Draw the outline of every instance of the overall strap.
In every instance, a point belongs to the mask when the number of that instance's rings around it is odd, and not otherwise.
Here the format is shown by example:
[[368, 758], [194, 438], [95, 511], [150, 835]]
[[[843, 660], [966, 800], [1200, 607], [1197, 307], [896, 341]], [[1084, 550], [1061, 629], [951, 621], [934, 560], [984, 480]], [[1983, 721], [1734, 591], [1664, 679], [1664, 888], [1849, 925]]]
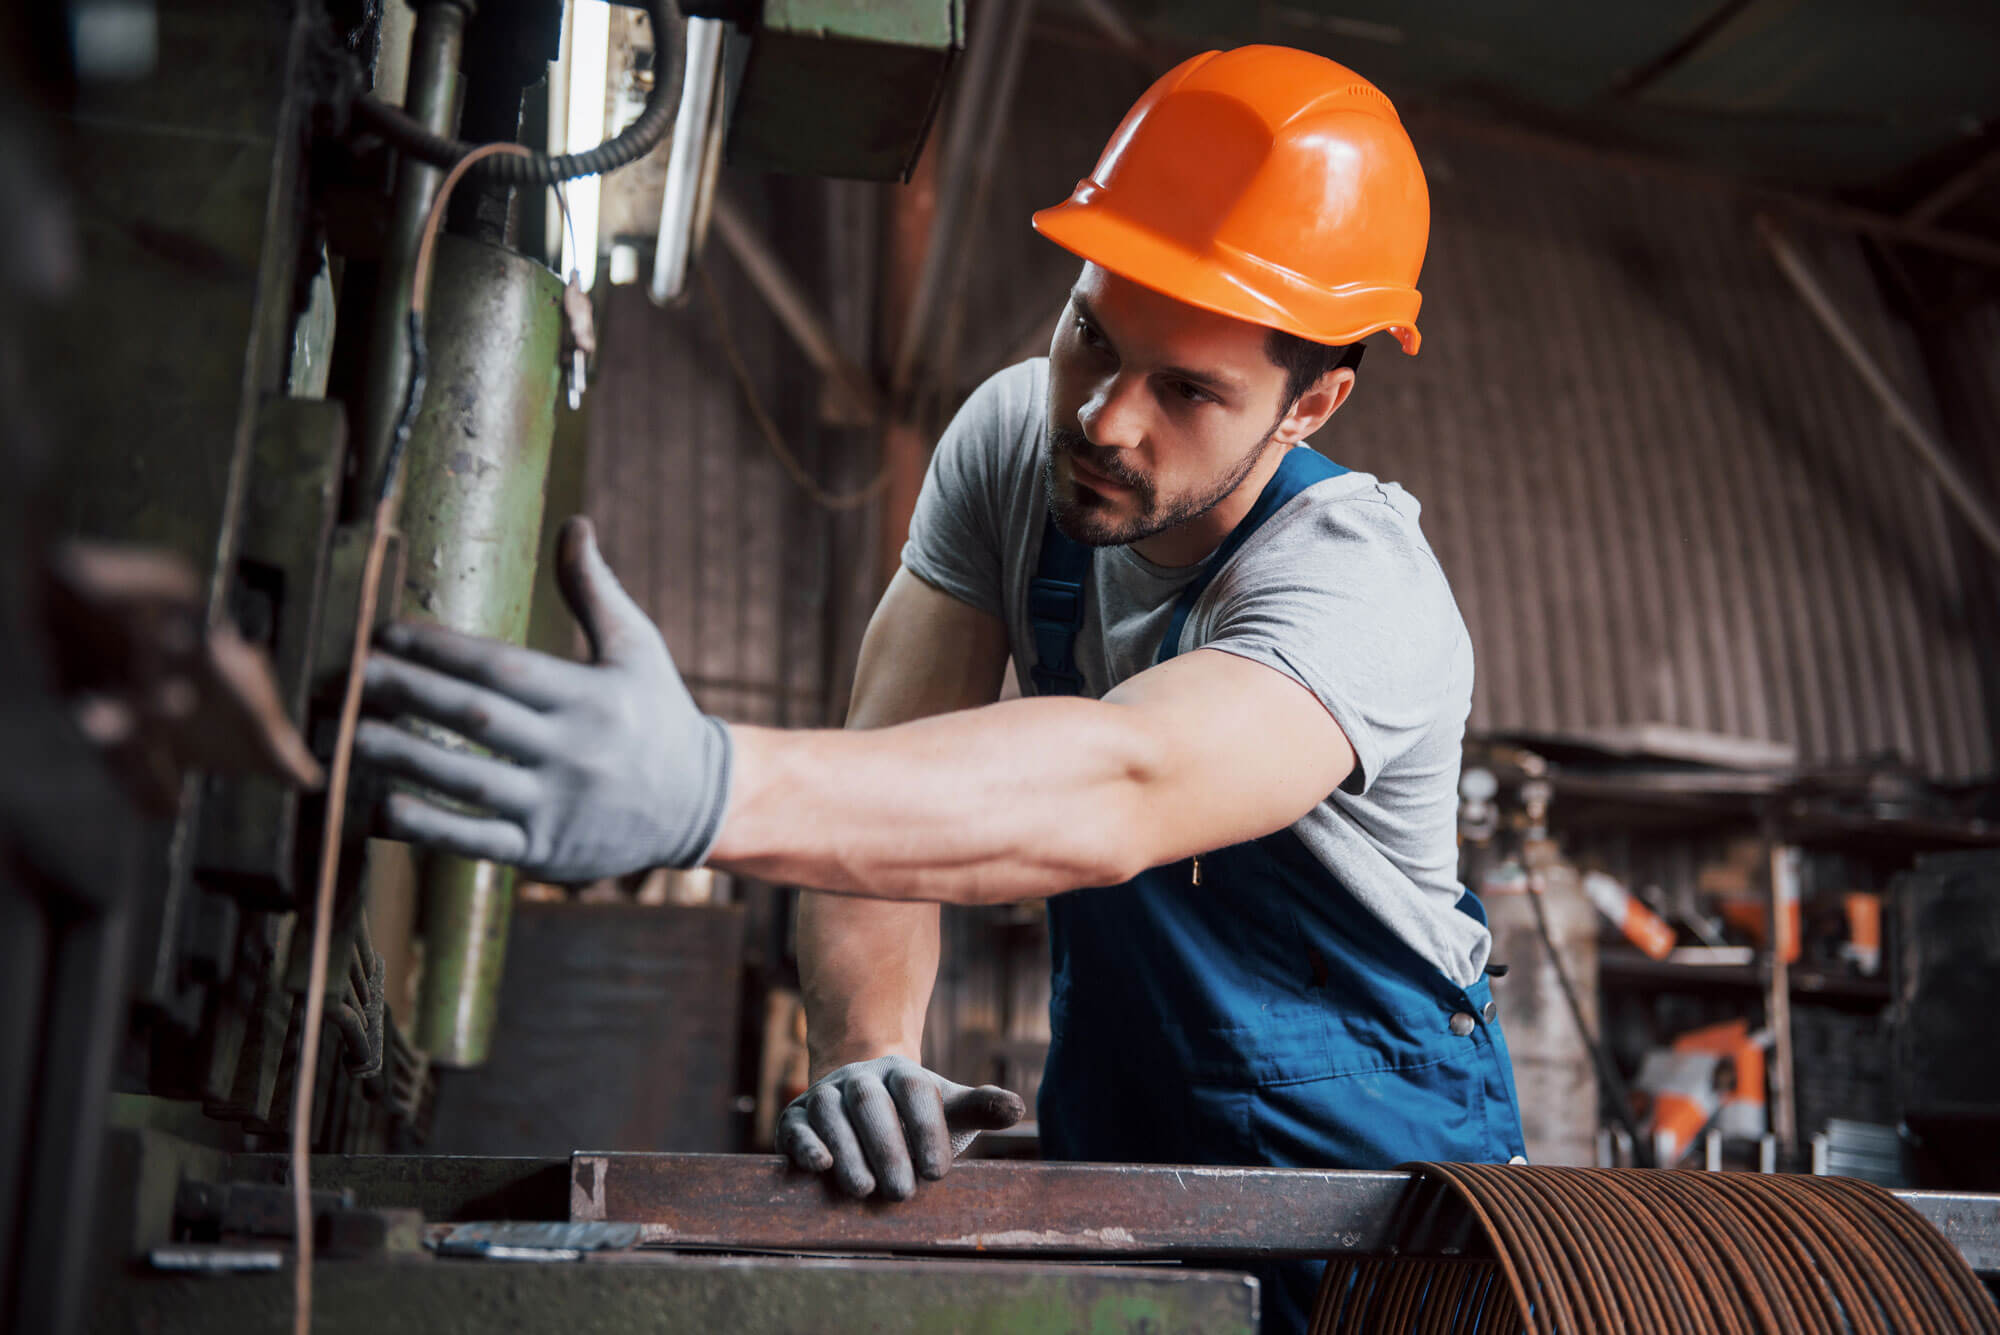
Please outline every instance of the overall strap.
[[1316, 483], [1345, 474], [1349, 470], [1304, 445], [1289, 449], [1252, 509], [1208, 559], [1202, 571], [1180, 593], [1154, 663], [1163, 663], [1178, 654], [1184, 627], [1198, 599], [1229, 560], [1261, 525], [1300, 493]]
[[1028, 608], [1036, 655], [1032, 673], [1037, 695], [1079, 695], [1085, 684], [1074, 660], [1074, 646], [1084, 619], [1084, 593], [1092, 566], [1092, 549], [1063, 535], [1051, 515], [1045, 515], [1038, 562], [1029, 586]]
[[[1037, 565], [1029, 586], [1028, 608], [1036, 655], [1032, 673], [1038, 695], [1074, 695], [1082, 693], [1084, 683], [1074, 658], [1075, 641], [1083, 623], [1085, 591], [1092, 566], [1093, 549], [1063, 535], [1051, 516], [1045, 516]], [[1175, 655], [1189, 614], [1214, 577], [1256, 529], [1307, 487], [1350, 471], [1302, 445], [1289, 450], [1254, 506], [1180, 595], [1155, 662], [1163, 662]]]

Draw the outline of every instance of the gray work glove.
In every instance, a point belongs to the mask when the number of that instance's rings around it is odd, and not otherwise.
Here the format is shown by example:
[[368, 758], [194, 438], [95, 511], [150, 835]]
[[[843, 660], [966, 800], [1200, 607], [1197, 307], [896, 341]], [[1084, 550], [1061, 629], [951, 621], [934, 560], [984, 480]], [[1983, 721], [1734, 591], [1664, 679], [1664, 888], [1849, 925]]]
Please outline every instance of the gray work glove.
[[589, 640], [592, 662], [584, 664], [432, 627], [400, 623], [381, 632], [366, 669], [366, 699], [372, 711], [426, 720], [496, 753], [489, 757], [451, 748], [373, 718], [361, 724], [355, 750], [365, 763], [478, 809], [470, 815], [401, 791], [390, 796], [379, 834], [464, 855], [516, 865], [537, 879], [575, 883], [661, 865], [687, 868], [703, 861], [720, 830], [729, 796], [733, 744], [727, 726], [697, 709], [654, 625], [619, 585], [598, 551], [590, 521], [576, 516], [559, 534], [557, 578], [564, 597]]
[[908, 1199], [915, 1191], [915, 1173], [938, 1180], [981, 1130], [999, 1130], [1016, 1124], [1026, 1113], [1020, 1096], [994, 1085], [971, 1087], [956, 1084], [906, 1058], [893, 1056], [851, 1063], [828, 1073], [791, 1102], [780, 1116], [775, 1133], [776, 1147], [798, 1167], [816, 1173], [831, 1169], [838, 1186], [851, 1195], [863, 1198], [877, 1191], [890, 1200]]

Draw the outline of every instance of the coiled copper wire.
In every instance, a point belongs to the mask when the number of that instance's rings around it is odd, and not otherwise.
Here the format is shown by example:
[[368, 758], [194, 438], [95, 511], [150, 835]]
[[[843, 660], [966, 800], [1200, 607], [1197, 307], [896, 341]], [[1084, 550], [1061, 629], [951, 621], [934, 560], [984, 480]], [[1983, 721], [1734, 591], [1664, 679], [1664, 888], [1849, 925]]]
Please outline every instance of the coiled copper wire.
[[1460, 1164], [1413, 1164], [1424, 1180], [1450, 1190], [1482, 1232], [1493, 1259], [1341, 1258], [1329, 1263], [1309, 1329], [1312, 1335], [1596, 1335], [1619, 1331], [1642, 1335], [2000, 1335], [2000, 1310], [1958, 1253], [1921, 1217], [1879, 1186], [1843, 1178]]

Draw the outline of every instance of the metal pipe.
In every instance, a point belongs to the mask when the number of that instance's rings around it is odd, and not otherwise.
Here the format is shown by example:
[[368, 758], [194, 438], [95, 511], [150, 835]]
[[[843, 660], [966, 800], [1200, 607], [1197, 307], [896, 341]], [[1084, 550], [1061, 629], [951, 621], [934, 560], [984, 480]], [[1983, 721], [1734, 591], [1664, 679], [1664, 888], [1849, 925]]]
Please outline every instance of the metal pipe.
[[[430, 354], [428, 391], [411, 436], [403, 502], [406, 613], [462, 632], [522, 643], [526, 638], [560, 376], [562, 283], [542, 265], [504, 248], [447, 234], [439, 239], [426, 334]], [[418, 1044], [447, 1067], [477, 1065], [489, 1052], [511, 908], [512, 871], [492, 864], [436, 854], [421, 867], [419, 889], [425, 956], [416, 1030]], [[441, 743], [464, 745], [449, 734], [438, 733]]]
[[490, 1053], [510, 927], [514, 882], [513, 869], [445, 854], [433, 854], [422, 863], [425, 955], [415, 1031], [416, 1045], [429, 1052], [433, 1065], [460, 1068], [481, 1065]]
[[1076, 0], [1077, 7], [1090, 22], [1094, 26], [1119, 49], [1136, 60], [1147, 59], [1146, 42], [1111, 0]]
[[[394, 200], [379, 273], [369, 331], [369, 364], [363, 391], [360, 444], [361, 470], [357, 486], [349, 488], [348, 519], [361, 517], [387, 455], [392, 430], [401, 411], [410, 364], [407, 321], [410, 288], [424, 221], [443, 177], [443, 170], [404, 153], [398, 164]], [[412, 40], [404, 109], [428, 129], [443, 135], [453, 132], [468, 11], [461, 0], [435, 0], [420, 7]]]
[[1790, 1003], [1789, 959], [1796, 930], [1787, 908], [1796, 908], [1798, 891], [1796, 865], [1777, 836], [1774, 821], [1767, 826], [1765, 837], [1768, 845], [1767, 936], [1770, 964], [1766, 995], [1766, 1022], [1774, 1037], [1769, 1058], [1771, 1125], [1783, 1153], [1790, 1154], [1795, 1149], [1798, 1133], [1796, 1073]]
[[725, 194], [716, 194], [712, 218], [716, 232], [800, 350], [822, 374], [828, 377], [847, 401], [848, 414], [855, 423], [873, 422], [878, 414], [877, 395], [865, 372], [841, 350], [829, 325], [814, 306], [812, 300], [757, 231]]
[[726, 21], [692, 17], [687, 22], [683, 84], [666, 173], [650, 298], [656, 304], [665, 305], [684, 294], [695, 243], [703, 179], [710, 161], [709, 138], [719, 132], [712, 114], [722, 66]]
[[1784, 230], [1766, 214], [1757, 216], [1755, 227], [1787, 279], [1878, 399], [1914, 453], [1934, 473], [1948, 497], [1991, 555], [2000, 558], [2000, 519], [1943, 442], [1931, 434], [1862, 343]]

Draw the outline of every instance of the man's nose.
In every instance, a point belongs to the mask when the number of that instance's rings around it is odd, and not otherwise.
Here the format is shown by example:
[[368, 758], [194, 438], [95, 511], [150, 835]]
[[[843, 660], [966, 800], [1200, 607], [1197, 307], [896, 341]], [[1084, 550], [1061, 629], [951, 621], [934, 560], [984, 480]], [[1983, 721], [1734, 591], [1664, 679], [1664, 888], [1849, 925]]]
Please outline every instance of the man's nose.
[[1093, 445], [1110, 448], [1131, 448], [1137, 446], [1144, 437], [1144, 416], [1141, 398], [1142, 388], [1133, 378], [1121, 374], [1109, 377], [1096, 385], [1079, 410], [1078, 419], [1080, 428]]

